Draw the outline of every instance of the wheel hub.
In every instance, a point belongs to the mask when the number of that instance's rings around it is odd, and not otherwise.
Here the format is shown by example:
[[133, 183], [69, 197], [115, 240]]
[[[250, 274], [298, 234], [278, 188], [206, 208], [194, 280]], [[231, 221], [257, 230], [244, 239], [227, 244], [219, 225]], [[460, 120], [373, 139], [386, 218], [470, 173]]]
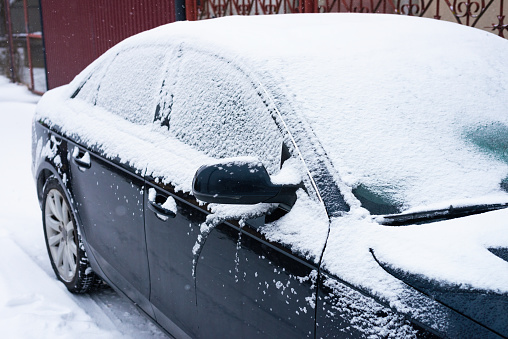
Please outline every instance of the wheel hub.
[[67, 231], [62, 222], [60, 222], [59, 227], [59, 229], [62, 234], [62, 236], [66, 243], [67, 243], [68, 237]]
[[60, 278], [65, 281], [71, 281], [76, 272], [77, 264], [77, 248], [74, 242], [74, 227], [69, 207], [62, 194], [57, 189], [53, 189], [48, 192], [46, 200], [45, 213], [46, 232], [47, 242], [49, 247], [50, 255]]

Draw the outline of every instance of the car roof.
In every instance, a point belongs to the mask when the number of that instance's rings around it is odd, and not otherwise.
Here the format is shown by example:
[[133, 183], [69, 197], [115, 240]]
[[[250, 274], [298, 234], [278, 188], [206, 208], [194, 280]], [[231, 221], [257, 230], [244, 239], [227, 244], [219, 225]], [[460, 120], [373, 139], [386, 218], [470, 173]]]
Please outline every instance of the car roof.
[[[434, 49], [444, 48], [439, 43], [448, 36], [456, 37], [455, 45], [459, 46], [465, 42], [474, 43], [479, 39], [504, 40], [494, 35], [469, 27], [448, 22], [431, 19], [400, 15], [347, 13], [323, 13], [321, 14], [298, 14], [255, 16], [232, 16], [192, 22], [184, 21], [167, 24], [141, 33], [126, 39], [120, 43], [122, 47], [159, 44], [159, 45], [185, 43], [210, 49], [220, 54], [243, 57], [252, 59], [297, 56], [301, 57], [327, 54], [334, 57], [365, 52], [373, 52], [373, 48], [381, 50], [385, 48], [393, 48], [394, 45], [403, 46], [413, 41], [422, 41], [430, 38], [434, 43]], [[348, 47], [340, 50], [340, 46]]]

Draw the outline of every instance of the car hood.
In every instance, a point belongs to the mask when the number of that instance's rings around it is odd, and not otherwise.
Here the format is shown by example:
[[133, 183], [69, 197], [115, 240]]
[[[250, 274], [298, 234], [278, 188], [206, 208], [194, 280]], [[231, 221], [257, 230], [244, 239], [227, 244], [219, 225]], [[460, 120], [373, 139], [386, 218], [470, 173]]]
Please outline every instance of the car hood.
[[500, 334], [508, 335], [508, 252], [508, 210], [505, 209], [471, 216], [427, 224], [395, 227], [388, 227], [390, 235], [372, 246], [371, 253], [382, 268], [392, 275], [436, 300], [478, 322]]
[[[377, 223], [374, 218], [362, 208], [355, 208], [344, 215], [331, 219], [328, 241], [322, 260], [322, 269], [340, 280], [345, 281], [386, 303], [395, 309], [433, 328], [446, 332], [446, 324], [442, 325], [443, 315], [451, 309], [498, 333], [508, 337], [508, 262], [506, 257], [508, 246], [508, 208], [449, 220], [403, 226], [387, 226]], [[422, 299], [422, 293], [430, 298]]]

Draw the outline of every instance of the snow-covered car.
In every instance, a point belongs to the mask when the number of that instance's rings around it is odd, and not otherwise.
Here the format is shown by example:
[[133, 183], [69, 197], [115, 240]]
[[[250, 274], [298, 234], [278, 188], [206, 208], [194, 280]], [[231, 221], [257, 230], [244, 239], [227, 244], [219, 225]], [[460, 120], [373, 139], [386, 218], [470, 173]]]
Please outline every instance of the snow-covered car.
[[169, 24], [126, 39], [91, 64], [68, 85], [47, 92], [38, 103], [33, 132], [33, 171], [41, 205], [48, 252], [55, 274], [72, 293], [92, 290], [102, 279], [130, 300], [174, 337], [229, 338], [413, 337], [433, 335], [458, 338], [508, 337], [508, 143], [508, 41], [484, 31], [436, 20], [390, 15], [318, 14], [226, 18]]

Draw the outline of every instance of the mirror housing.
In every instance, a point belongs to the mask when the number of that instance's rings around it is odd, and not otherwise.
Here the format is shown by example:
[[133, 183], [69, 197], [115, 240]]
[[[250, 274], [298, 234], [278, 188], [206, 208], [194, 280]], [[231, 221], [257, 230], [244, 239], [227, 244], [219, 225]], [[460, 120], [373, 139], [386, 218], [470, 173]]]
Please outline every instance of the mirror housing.
[[197, 199], [209, 203], [234, 204], [280, 203], [291, 207], [296, 201], [296, 191], [299, 187], [295, 185], [276, 185], [271, 182], [270, 177], [262, 163], [248, 159], [250, 160], [231, 160], [211, 165], [206, 165], [199, 168], [194, 177], [192, 186], [193, 194]]

